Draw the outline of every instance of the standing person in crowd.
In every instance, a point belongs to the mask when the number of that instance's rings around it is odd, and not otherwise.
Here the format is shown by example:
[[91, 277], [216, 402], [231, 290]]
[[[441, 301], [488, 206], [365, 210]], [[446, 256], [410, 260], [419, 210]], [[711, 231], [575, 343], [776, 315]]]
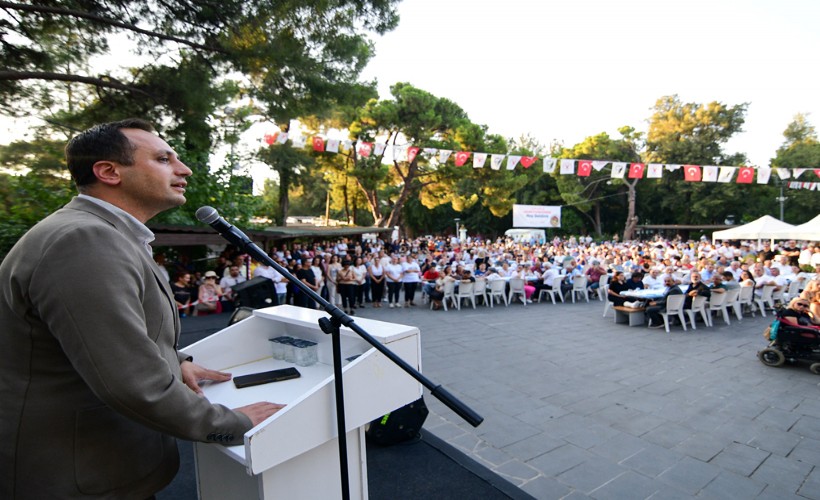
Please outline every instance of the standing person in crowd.
[[235, 309], [238, 296], [234, 293], [233, 288], [237, 284], [245, 282], [247, 280], [240, 274], [239, 267], [235, 266], [230, 266], [228, 276], [222, 278], [219, 284], [223, 292], [223, 311], [230, 312]]
[[179, 272], [177, 278], [170, 286], [177, 308], [178, 312], [181, 317], [185, 317], [191, 313], [191, 289], [190, 285], [191, 277], [190, 273], [186, 272]]
[[172, 292], [152, 257], [150, 243], [155, 238], [145, 222], [162, 212], [185, 203], [186, 178], [192, 174], [166, 142], [158, 137], [146, 121], [131, 119], [98, 125], [73, 137], [65, 149], [67, 165], [80, 194], [65, 206], [34, 226], [15, 245], [0, 265], [0, 431], [7, 442], [0, 450], [0, 498], [151, 498], [172, 480], [180, 464], [175, 438], [234, 445], [243, 443], [243, 434], [279, 410], [283, 405], [262, 402], [232, 410], [201, 397], [200, 380], [227, 381], [232, 375], [210, 370], [193, 363], [190, 357], [176, 350], [181, 327]]
[[386, 280], [388, 291], [388, 300], [390, 308], [401, 307], [399, 296], [401, 286], [402, 274], [402, 266], [399, 261], [399, 257], [394, 253], [391, 258], [391, 262], [385, 267], [386, 275]]
[[[307, 258], [303, 259], [301, 267], [296, 272], [295, 277], [313, 291], [318, 293], [319, 289], [312, 266], [312, 261]], [[303, 291], [297, 287], [294, 291], [294, 305], [301, 307], [312, 309], [316, 309], [316, 302]]]
[[358, 307], [360, 308], [364, 308], [364, 286], [367, 269], [364, 264], [362, 257], [356, 257], [352, 269], [354, 273], [356, 283], [354, 295], [356, 299], [352, 308]]
[[326, 286], [328, 290], [328, 301], [333, 305], [338, 305], [338, 271], [341, 269], [340, 258], [335, 254], [331, 256], [328, 267], [327, 274]]
[[405, 299], [405, 307], [415, 306], [414, 297], [417, 285], [421, 280], [421, 273], [416, 254], [411, 254], [402, 266], [402, 281], [404, 285]]
[[338, 282], [338, 291], [341, 296], [341, 302], [343, 310], [347, 313], [351, 315], [355, 314], [355, 287], [357, 283], [356, 277], [351, 265], [351, 261], [346, 258], [342, 260], [341, 267], [337, 274]]
[[217, 314], [222, 312], [222, 306], [220, 300], [223, 293], [216, 281], [217, 276], [215, 272], [208, 270], [204, 276], [204, 282], [199, 287], [196, 308], [197, 315], [215, 313]]
[[325, 289], [325, 279], [326, 271], [321, 257], [316, 256], [311, 259], [311, 271], [313, 272], [315, 284], [317, 288], [316, 291], [327, 300], [327, 292]]
[[371, 282], [373, 307], [376, 308], [381, 308], [381, 304], [385, 287], [385, 269], [382, 265], [380, 259], [373, 259], [368, 269]]

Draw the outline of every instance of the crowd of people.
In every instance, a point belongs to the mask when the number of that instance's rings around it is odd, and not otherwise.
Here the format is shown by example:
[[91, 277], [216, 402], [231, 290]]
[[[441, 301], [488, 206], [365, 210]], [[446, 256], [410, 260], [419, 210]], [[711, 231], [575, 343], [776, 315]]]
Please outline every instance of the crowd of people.
[[[335, 241], [283, 244], [269, 253], [272, 258], [311, 289], [350, 314], [363, 307], [414, 308], [421, 293], [431, 300], [433, 309], [441, 308], [445, 281], [466, 281], [520, 278], [526, 283], [522, 300], [531, 302], [535, 293], [560, 287], [560, 294], [567, 295], [578, 277], [583, 277], [590, 292], [595, 292], [602, 282], [608, 282], [607, 298], [618, 306], [630, 300], [622, 291], [641, 288], [669, 288], [674, 285], [691, 285], [685, 302], [690, 306], [692, 297], [742, 286], [753, 286], [758, 296], [765, 285], [774, 284], [777, 291], [798, 279], [802, 288], [820, 267], [820, 245], [806, 242], [785, 241], [773, 246], [767, 241], [759, 244], [754, 241], [712, 243], [705, 239], [691, 240], [654, 238], [648, 241], [595, 241], [589, 236], [538, 242], [499, 238], [495, 239], [438, 237], [393, 241], [355, 241], [344, 238]], [[198, 314], [230, 310], [237, 303], [231, 287], [251, 277], [264, 276], [274, 281], [278, 303], [314, 308], [317, 304], [271, 267], [253, 262], [229, 246], [217, 259], [212, 269], [200, 274], [183, 268], [172, 285], [181, 314]], [[663, 300], [644, 305], [656, 308], [663, 306]]]

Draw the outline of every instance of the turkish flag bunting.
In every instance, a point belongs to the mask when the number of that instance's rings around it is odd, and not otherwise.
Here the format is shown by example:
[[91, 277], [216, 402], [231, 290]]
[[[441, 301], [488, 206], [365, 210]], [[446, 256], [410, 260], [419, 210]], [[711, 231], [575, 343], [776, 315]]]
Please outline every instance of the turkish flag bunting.
[[264, 135], [264, 139], [265, 143], [269, 145], [273, 145], [276, 141], [276, 139], [278, 135], [278, 133], [273, 133], [275, 134], [266, 134]]
[[754, 178], [754, 169], [751, 167], [740, 167], [738, 171], [736, 182], [739, 183], [752, 183]]
[[771, 168], [767, 167], [760, 167], [756, 170], [758, 170], [758, 176], [757, 180], [758, 184], [768, 184], [771, 173]]
[[525, 168], [529, 168], [538, 158], [535, 156], [530, 157], [528, 156], [522, 156], [520, 160], [521, 165]]
[[683, 165], [684, 173], [685, 177], [685, 181], [694, 182], [701, 182], [701, 170], [700, 166], [696, 165]]
[[462, 166], [466, 163], [470, 156], [470, 152], [461, 151], [455, 154], [455, 166]]
[[407, 158], [409, 163], [412, 163], [416, 157], [420, 149], [419, 147], [409, 147], [407, 150]]
[[579, 176], [586, 177], [590, 176], [592, 167], [592, 162], [587, 160], [579, 160], [578, 165], [577, 175]]
[[814, 169], [814, 173], [819, 177], [820, 177], [820, 169]]
[[373, 143], [365, 142], [359, 142], [358, 147], [358, 154], [363, 157], [369, 157], [371, 154], [373, 146]]
[[324, 141], [321, 137], [317, 136], [313, 136], [313, 147], [314, 151], [320, 152], [324, 151]]
[[276, 138], [276, 142], [279, 144], [286, 144], [286, 143], [288, 139], [288, 133], [284, 132], [281, 133], [280, 132]]
[[629, 170], [628, 178], [633, 179], [642, 179], [645, 165], [641, 163], [631, 163]]
[[377, 156], [381, 156], [384, 153], [386, 146], [384, 143], [376, 143], [374, 148], [374, 152]]

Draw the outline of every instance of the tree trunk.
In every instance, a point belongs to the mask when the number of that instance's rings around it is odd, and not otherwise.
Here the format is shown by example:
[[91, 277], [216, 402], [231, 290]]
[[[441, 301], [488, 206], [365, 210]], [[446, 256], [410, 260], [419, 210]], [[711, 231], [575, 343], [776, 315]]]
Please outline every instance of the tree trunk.
[[282, 176], [280, 171], [279, 199], [279, 212], [281, 215], [281, 226], [287, 226], [287, 220], [289, 208], [289, 182], [283, 182], [284, 177]]
[[635, 187], [638, 179], [635, 179], [631, 182], [626, 181], [628, 202], [628, 212], [622, 241], [633, 240], [638, 220], [636, 213], [636, 191]]
[[412, 191], [412, 182], [415, 178], [418, 169], [415, 158], [414, 160], [409, 166], [407, 175], [401, 175], [401, 172], [396, 162], [394, 160], [394, 166], [399, 172], [404, 182], [397, 200], [393, 207], [385, 225], [382, 227], [393, 227], [398, 224], [400, 218], [400, 214], [404, 204], [409, 197]]
[[594, 232], [596, 236], [600, 238], [602, 235], [601, 226], [602, 228], [601, 217], [601, 210], [600, 201], [594, 203], [594, 215], [595, 213], [594, 222]]

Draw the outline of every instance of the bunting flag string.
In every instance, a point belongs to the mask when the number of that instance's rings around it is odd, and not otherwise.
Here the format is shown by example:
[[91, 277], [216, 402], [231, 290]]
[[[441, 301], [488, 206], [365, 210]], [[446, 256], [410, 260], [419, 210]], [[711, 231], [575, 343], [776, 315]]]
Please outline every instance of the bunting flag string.
[[[501, 170], [503, 165], [508, 170], [514, 170], [520, 165], [525, 170], [541, 160], [544, 174], [554, 174], [557, 168], [559, 175], [575, 175], [579, 177], [590, 177], [593, 171], [600, 172], [610, 164], [610, 178], [623, 179], [662, 179], [665, 172], [675, 172], [683, 168], [684, 182], [736, 183], [741, 184], [769, 184], [773, 169], [781, 181], [791, 180], [785, 185], [792, 189], [806, 189], [820, 191], [820, 182], [813, 182], [809, 179], [820, 178], [820, 168], [798, 168], [703, 165], [690, 165], [651, 163], [631, 163], [594, 159], [576, 159], [498, 154], [469, 151], [457, 151], [410, 145], [388, 145], [384, 143], [333, 139], [318, 135], [310, 136], [278, 132], [263, 135], [263, 142], [268, 145], [285, 145], [290, 141], [292, 147], [298, 148], [311, 147], [315, 152], [343, 154], [354, 151], [361, 157], [382, 156], [386, 153], [391, 153], [395, 161], [415, 162], [418, 158], [435, 158], [439, 164], [446, 164], [452, 156], [455, 166], [463, 168], [472, 158], [472, 168], [483, 169], [489, 157], [491, 170]], [[808, 172], [805, 178], [800, 178]]]

